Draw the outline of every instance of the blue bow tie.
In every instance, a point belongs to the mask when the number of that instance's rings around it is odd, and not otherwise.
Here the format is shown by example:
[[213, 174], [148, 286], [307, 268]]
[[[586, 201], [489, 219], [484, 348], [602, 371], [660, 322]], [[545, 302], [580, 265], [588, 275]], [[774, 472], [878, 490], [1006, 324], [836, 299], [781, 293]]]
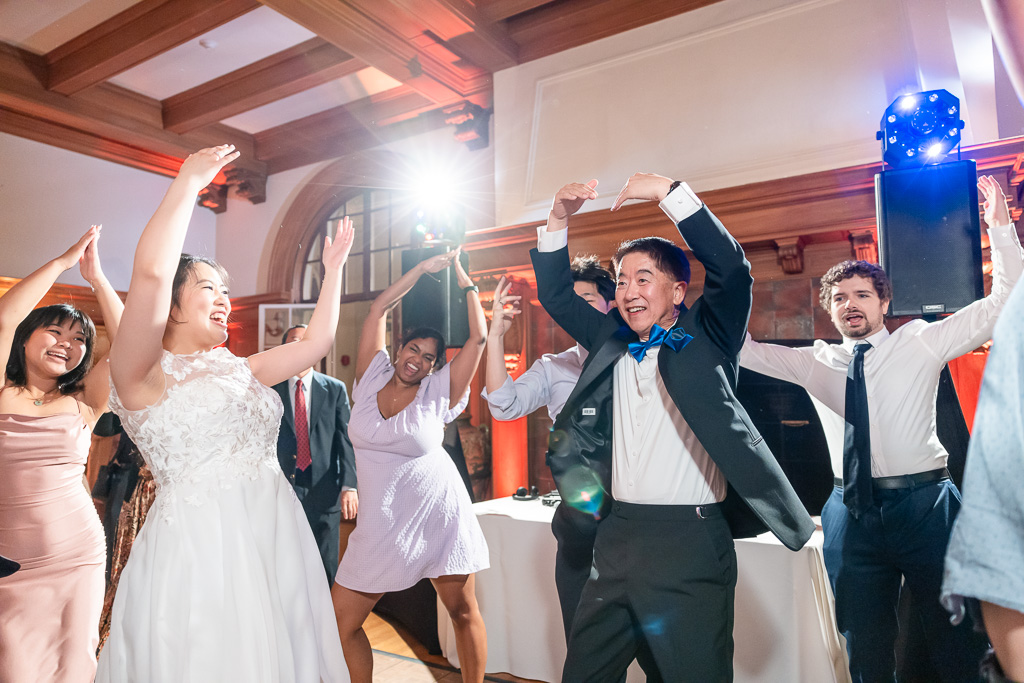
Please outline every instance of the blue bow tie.
[[680, 326], [668, 331], [656, 324], [652, 326], [648, 340], [628, 343], [628, 351], [638, 362], [642, 361], [647, 351], [651, 348], [664, 344], [673, 350], [677, 352], [685, 346], [693, 339], [692, 335], [687, 334]]

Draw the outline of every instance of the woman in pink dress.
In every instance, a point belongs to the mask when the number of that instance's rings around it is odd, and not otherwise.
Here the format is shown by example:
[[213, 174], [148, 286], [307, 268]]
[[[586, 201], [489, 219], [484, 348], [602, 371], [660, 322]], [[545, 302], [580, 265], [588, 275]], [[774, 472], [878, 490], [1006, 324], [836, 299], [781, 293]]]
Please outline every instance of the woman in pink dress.
[[93, 226], [72, 248], [16, 284], [0, 300], [0, 368], [5, 368], [0, 396], [0, 554], [21, 563], [20, 571], [0, 581], [0, 681], [77, 683], [94, 680], [98, 626], [104, 588], [105, 546], [101, 524], [83, 480], [93, 424], [107, 408], [109, 385], [107, 360], [92, 363], [95, 329], [87, 314], [65, 304], [34, 309], [62, 272], [80, 262], [81, 274], [95, 289], [109, 339], [114, 338], [123, 306], [100, 269], [97, 246], [99, 227]]
[[[383, 593], [408, 588], [424, 578], [430, 578], [453, 622], [463, 681], [483, 682], [486, 657], [486, 631], [474, 594], [474, 573], [489, 566], [487, 546], [462, 479], [442, 444], [445, 424], [454, 420], [466, 405], [469, 384], [478, 366], [486, 339], [486, 325], [477, 290], [457, 259], [458, 250], [427, 259], [382, 292], [372, 305], [360, 337], [353, 394], [354, 404], [347, 431], [355, 449], [361, 503], [358, 522], [339, 567], [332, 595], [349, 673], [354, 683], [370, 683], [372, 674], [372, 652], [362, 624]], [[438, 332], [425, 328], [408, 332], [392, 364], [385, 348], [386, 315], [425, 273], [436, 273], [454, 262], [459, 286], [466, 292], [470, 331], [466, 345], [445, 365], [445, 341]]]

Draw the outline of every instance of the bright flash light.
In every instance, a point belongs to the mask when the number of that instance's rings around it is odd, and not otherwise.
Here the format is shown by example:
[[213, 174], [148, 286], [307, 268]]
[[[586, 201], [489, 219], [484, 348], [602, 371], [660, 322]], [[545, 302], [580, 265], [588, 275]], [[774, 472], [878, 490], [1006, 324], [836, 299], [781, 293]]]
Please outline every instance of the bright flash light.
[[442, 212], [452, 207], [455, 197], [454, 184], [446, 174], [434, 172], [435, 173], [425, 173], [419, 178], [415, 190], [417, 204], [430, 212]]
[[904, 97], [900, 100], [899, 107], [903, 111], [909, 111], [914, 108], [917, 102], [916, 96], [910, 95]]
[[943, 147], [941, 143], [935, 143], [929, 147], [927, 152], [928, 156], [933, 157], [943, 154]]

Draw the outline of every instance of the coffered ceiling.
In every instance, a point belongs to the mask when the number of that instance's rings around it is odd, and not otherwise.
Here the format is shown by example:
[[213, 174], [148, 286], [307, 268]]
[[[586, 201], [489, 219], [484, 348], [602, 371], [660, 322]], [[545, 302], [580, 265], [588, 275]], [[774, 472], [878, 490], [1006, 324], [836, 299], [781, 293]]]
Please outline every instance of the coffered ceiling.
[[238, 186], [241, 194], [259, 202], [266, 175], [364, 149], [448, 124], [468, 144], [485, 144], [494, 72], [713, 3], [717, 0], [50, 0], [6, 0], [0, 3], [0, 131], [166, 175], [174, 175], [182, 158], [198, 147], [230, 141], [244, 151], [231, 177], [217, 179]]

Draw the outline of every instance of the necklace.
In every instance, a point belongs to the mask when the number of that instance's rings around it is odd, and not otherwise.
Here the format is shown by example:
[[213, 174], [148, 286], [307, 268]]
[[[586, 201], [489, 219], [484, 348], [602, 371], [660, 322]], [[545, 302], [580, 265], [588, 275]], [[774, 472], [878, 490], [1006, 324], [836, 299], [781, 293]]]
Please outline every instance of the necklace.
[[46, 401], [47, 396], [51, 393], [60, 389], [55, 389], [48, 391], [44, 392], [40, 397], [33, 399], [33, 404], [36, 406], [42, 406]]

